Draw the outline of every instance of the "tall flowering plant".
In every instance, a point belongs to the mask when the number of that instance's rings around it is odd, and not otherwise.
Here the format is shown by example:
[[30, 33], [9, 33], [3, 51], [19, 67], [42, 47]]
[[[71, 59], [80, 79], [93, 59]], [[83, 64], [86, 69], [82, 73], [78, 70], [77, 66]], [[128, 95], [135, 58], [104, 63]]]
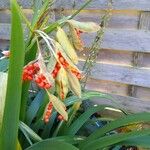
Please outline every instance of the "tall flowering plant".
[[[0, 96], [1, 100], [0, 111], [0, 150], [50, 150], [57, 150], [61, 149], [70, 150], [83, 150], [87, 149], [94, 150], [101, 149], [118, 148], [115, 146], [126, 145], [137, 145], [145, 147], [150, 147], [149, 141], [147, 139], [149, 138], [150, 130], [148, 129], [141, 130], [141, 122], [146, 122], [150, 121], [150, 114], [146, 113], [134, 114], [130, 115], [121, 110], [123, 117], [112, 121], [112, 118], [105, 118], [96, 117], [95, 113], [96, 113], [104, 110], [112, 106], [104, 105], [92, 105], [85, 112], [80, 105], [84, 99], [85, 100], [96, 97], [101, 98], [105, 98], [113, 100], [111, 96], [103, 93], [91, 91], [86, 91], [82, 92], [81, 84], [80, 82], [84, 77], [84, 73], [78, 68], [79, 60], [77, 52], [84, 50], [84, 43], [81, 34], [85, 34], [91, 32], [103, 33], [104, 27], [92, 22], [80, 22], [72, 19], [92, 0], [89, 0], [78, 10], [71, 16], [65, 17], [55, 22], [49, 23], [49, 13], [50, 7], [54, 2], [51, 0], [45, 0], [43, 4], [42, 2], [37, 0], [35, 3], [33, 18], [30, 23], [15, 0], [11, 0], [11, 32], [10, 51], [3, 51], [3, 57], [1, 57], [0, 64], [2, 61], [4, 66], [1, 70], [0, 77], [2, 81], [0, 84]], [[22, 24], [22, 19], [29, 30], [27, 39], [24, 36]], [[9, 60], [9, 67], [7, 66]]]
[[[53, 107], [60, 115], [57, 117], [67, 121], [68, 117], [65, 106], [63, 103], [69, 91], [70, 91], [75, 95], [81, 99], [81, 89], [80, 80], [83, 75], [76, 65], [77, 65], [79, 60], [77, 55], [76, 50], [83, 50], [83, 43], [80, 37], [80, 33], [87, 32], [95, 32], [99, 30], [100, 26], [92, 22], [80, 22], [73, 20], [65, 21], [66, 25], [64, 26], [69, 26], [71, 35], [71, 42], [63, 29], [59, 26], [57, 27], [56, 32], [56, 37], [57, 38], [53, 39], [42, 30], [35, 30], [35, 36], [38, 47], [37, 56], [34, 60], [30, 62], [24, 67], [23, 74], [23, 82], [32, 81], [36, 83], [39, 88], [44, 89], [47, 93], [49, 97], [49, 102], [46, 107], [44, 112], [43, 119], [46, 122], [48, 122], [52, 112]], [[48, 49], [44, 51], [42, 48], [41, 42], [45, 42], [44, 47]], [[51, 93], [51, 89], [55, 87], [55, 91], [57, 96]], [[39, 40], [40, 37], [40, 42]]]

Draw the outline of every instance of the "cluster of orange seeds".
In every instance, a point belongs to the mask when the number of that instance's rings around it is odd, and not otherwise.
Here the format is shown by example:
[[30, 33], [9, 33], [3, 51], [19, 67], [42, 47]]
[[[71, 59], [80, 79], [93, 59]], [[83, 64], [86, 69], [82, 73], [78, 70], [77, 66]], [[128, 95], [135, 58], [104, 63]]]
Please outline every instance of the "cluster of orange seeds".
[[58, 62], [57, 62], [54, 69], [52, 73], [53, 78], [56, 78], [59, 71], [61, 67]]
[[60, 52], [57, 53], [57, 54], [59, 62], [57, 62], [54, 69], [52, 73], [53, 78], [55, 79], [56, 78], [59, 71], [61, 67], [59, 63], [61, 63], [61, 65], [65, 68], [66, 68], [70, 65], [68, 63], [64, 58]]
[[[81, 73], [77, 70], [70, 66], [69, 65], [69, 64], [65, 59], [59, 51], [57, 54], [58, 55], [58, 59], [61, 64], [64, 68], [69, 68], [73, 74], [75, 74], [78, 79], [80, 80], [82, 78]], [[60, 67], [59, 63], [57, 63], [53, 72], [52, 71], [52, 75], [55, 79], [57, 75], [61, 67]], [[80, 31], [79, 31], [80, 33], [82, 32]]]
[[59, 51], [57, 54], [58, 55], [58, 59], [61, 64], [64, 68], [67, 68], [69, 65], [67, 61], [65, 59]]
[[35, 81], [40, 88], [48, 89], [51, 88], [51, 84], [49, 83], [48, 82], [46, 78], [43, 74], [37, 74], [40, 69], [38, 63], [32, 63], [34, 64], [30, 64], [25, 67], [23, 71], [23, 80], [25, 81], [29, 81], [27, 80], [31, 81], [31, 80]]
[[49, 119], [51, 116], [53, 108], [53, 106], [52, 102], [50, 102], [47, 107], [44, 117], [44, 122], [47, 123], [49, 122]]
[[34, 76], [40, 69], [38, 64], [36, 63], [32, 63], [34, 64], [30, 64], [25, 67], [23, 71], [23, 79], [24, 81], [31, 80], [29, 81], [33, 80]]
[[[44, 118], [43, 119], [45, 123], [48, 123], [50, 118], [52, 114], [53, 109], [53, 105], [52, 102], [50, 102], [47, 107], [46, 110], [45, 115], [44, 113]], [[64, 117], [63, 116], [59, 114], [57, 117], [57, 118], [59, 121], [63, 121], [64, 119]], [[66, 108], [65, 109], [66, 111]]]
[[77, 70], [73, 68], [72, 67], [71, 72], [80, 80], [82, 77], [81, 73]]
[[48, 89], [52, 87], [53, 86], [49, 83], [48, 82], [46, 78], [43, 74], [40, 74], [36, 76], [34, 80], [40, 88]]

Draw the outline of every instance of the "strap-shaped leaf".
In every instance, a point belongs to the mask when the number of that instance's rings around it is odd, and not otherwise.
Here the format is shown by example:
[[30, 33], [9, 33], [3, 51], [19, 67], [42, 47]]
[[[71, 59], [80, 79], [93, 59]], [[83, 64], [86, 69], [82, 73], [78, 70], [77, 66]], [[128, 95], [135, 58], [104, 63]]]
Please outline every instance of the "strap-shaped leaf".
[[26, 133], [28, 136], [29, 137], [32, 139], [34, 140], [32, 141], [39, 141], [37, 142], [42, 141], [42, 138], [37, 135], [33, 130], [24, 123], [20, 121], [19, 126], [19, 127], [22, 132], [26, 132]]
[[3, 114], [5, 102], [6, 91], [7, 83], [7, 73], [0, 72], [0, 80], [1, 78], [0, 86], [0, 131], [1, 129], [2, 122], [3, 116]]
[[111, 122], [111, 123], [108, 124], [101, 128], [97, 130], [89, 136], [85, 142], [86, 143], [83, 143], [80, 145], [84, 144], [84, 145], [88, 143], [90, 141], [98, 138], [103, 136], [107, 133], [120, 127], [137, 123], [146, 122], [150, 121], [150, 113], [146, 112], [142, 113], [140, 113], [129, 115], [126, 116]]
[[79, 150], [79, 149], [72, 145], [68, 143], [63, 142], [55, 140], [44, 140], [44, 141], [37, 143], [30, 147], [24, 150], [62, 150], [60, 149], [69, 150]]
[[105, 105], [101, 105], [99, 106], [95, 106], [90, 108], [86, 111], [76, 120], [75, 120], [69, 128], [67, 132], [69, 135], [75, 135], [82, 126], [85, 122], [86, 124], [86, 122], [89, 118], [89, 117], [95, 113], [103, 110], [107, 107], [111, 107], [106, 105]]
[[142, 136], [137, 138], [129, 139], [126, 140], [122, 142], [118, 143], [120, 145], [124, 145], [129, 146], [133, 145], [131, 146], [136, 146], [144, 148], [150, 148], [150, 136], [149, 135], [147, 136]]
[[68, 98], [64, 101], [65, 105], [68, 106], [73, 105], [75, 103], [81, 101], [79, 102], [90, 99], [93, 100], [95, 98], [104, 98], [112, 100], [112, 97], [110, 95], [99, 92], [93, 91], [85, 91], [87, 92], [82, 92], [81, 98], [79, 100], [78, 96], [72, 96]]
[[29, 126], [31, 124], [34, 118], [35, 118], [38, 111], [43, 101], [45, 92], [46, 91], [42, 90], [41, 91], [40, 90], [34, 99], [31, 103], [27, 110], [26, 115], [26, 122]]
[[[110, 146], [115, 145], [118, 143], [123, 142], [123, 141], [132, 139], [148, 135], [150, 135], [150, 129], [146, 129], [138, 131], [134, 131], [127, 133], [122, 133], [113, 135], [105, 136], [104, 137], [93, 140], [92, 140], [87, 143], [82, 147], [79, 149], [84, 150], [90, 149], [88, 150], [94, 150], [106, 148]], [[148, 147], [150, 148], [150, 144]]]
[[5, 150], [9, 149], [14, 150], [16, 150], [18, 133], [19, 116], [20, 110], [21, 99], [22, 79], [22, 71], [24, 63], [24, 55], [25, 51], [23, 31], [22, 27], [22, 23], [20, 17], [20, 9], [18, 9], [18, 5], [16, 1], [17, 0], [11, 0], [12, 21], [10, 22], [12, 23], [11, 30], [11, 41], [10, 54], [11, 52], [10, 59], [8, 77], [7, 88], [5, 104], [4, 114], [3, 118], [2, 131], [0, 134], [0, 149]]

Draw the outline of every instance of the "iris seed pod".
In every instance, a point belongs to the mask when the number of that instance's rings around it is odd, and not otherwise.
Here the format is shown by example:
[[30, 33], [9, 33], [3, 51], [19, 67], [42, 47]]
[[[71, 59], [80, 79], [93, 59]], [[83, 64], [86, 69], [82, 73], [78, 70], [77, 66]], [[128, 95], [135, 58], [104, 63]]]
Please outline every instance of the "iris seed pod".
[[99, 31], [101, 27], [97, 24], [93, 22], [81, 22], [73, 20], [68, 20], [67, 22], [74, 27], [74, 28], [79, 30], [83, 32], [95, 32]]
[[63, 69], [65, 68], [61, 68], [57, 76], [56, 81], [56, 91], [60, 98], [63, 100], [65, 99], [68, 92], [68, 78], [65, 70]]
[[81, 86], [79, 81], [77, 77], [76, 78], [76, 74], [75, 76], [70, 70], [67, 70], [68, 81], [70, 90], [77, 96], [80, 98], [81, 98]]
[[63, 29], [62, 30], [59, 26], [56, 34], [56, 36], [58, 41], [63, 48], [65, 52], [75, 65], [76, 64], [78, 63], [78, 57], [75, 51], [68, 38], [66, 34]]

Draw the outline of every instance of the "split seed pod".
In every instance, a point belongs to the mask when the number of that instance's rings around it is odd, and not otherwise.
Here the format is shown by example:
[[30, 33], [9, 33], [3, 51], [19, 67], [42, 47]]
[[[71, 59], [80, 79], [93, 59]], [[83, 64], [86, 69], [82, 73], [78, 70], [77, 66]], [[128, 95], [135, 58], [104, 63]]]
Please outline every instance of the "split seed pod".
[[44, 62], [44, 59], [41, 53], [39, 53], [38, 59], [38, 63], [40, 68], [40, 72], [39, 73], [44, 75], [46, 79], [48, 82], [49, 84], [50, 82], [53, 86], [54, 80], [52, 76], [48, 71], [46, 66]]
[[80, 73], [81, 72], [77, 67], [77, 66], [73, 64], [69, 57], [67, 56], [62, 47], [59, 43], [55, 41], [56, 53], [60, 52], [63, 57], [69, 65], [67, 69], [72, 70], [77, 70], [75, 71]]
[[56, 34], [56, 36], [58, 41], [64, 50], [65, 52], [75, 65], [76, 64], [78, 63], [78, 57], [75, 51], [68, 38], [66, 34], [63, 29], [62, 30], [59, 26]]
[[52, 102], [49, 102], [46, 107], [44, 112], [43, 119], [45, 123], [48, 123], [51, 116], [53, 110], [53, 106]]
[[70, 90], [77, 96], [80, 98], [81, 98], [81, 86], [79, 81], [77, 77], [76, 78], [76, 74], [75, 76], [70, 70], [67, 70], [68, 81]]
[[70, 23], [70, 26], [69, 27], [72, 39], [72, 42], [76, 50], [82, 51], [84, 46], [84, 45], [81, 39], [80, 34], [77, 30], [78, 29], [75, 29]]
[[68, 118], [68, 113], [67, 115], [65, 104], [61, 101], [55, 96], [53, 95], [47, 90], [47, 95], [48, 93], [49, 98], [53, 105], [55, 109], [59, 114], [63, 116], [64, 120], [66, 120], [67, 122]]
[[63, 100], [65, 99], [68, 92], [68, 78], [65, 70], [63, 69], [65, 68], [61, 68], [57, 76], [56, 81], [56, 91], [60, 98]]
[[74, 27], [74, 28], [80, 30], [78, 31], [87, 32], [96, 32], [100, 30], [100, 26], [97, 24], [93, 22], [81, 22], [73, 20], [68, 20], [67, 22]]

